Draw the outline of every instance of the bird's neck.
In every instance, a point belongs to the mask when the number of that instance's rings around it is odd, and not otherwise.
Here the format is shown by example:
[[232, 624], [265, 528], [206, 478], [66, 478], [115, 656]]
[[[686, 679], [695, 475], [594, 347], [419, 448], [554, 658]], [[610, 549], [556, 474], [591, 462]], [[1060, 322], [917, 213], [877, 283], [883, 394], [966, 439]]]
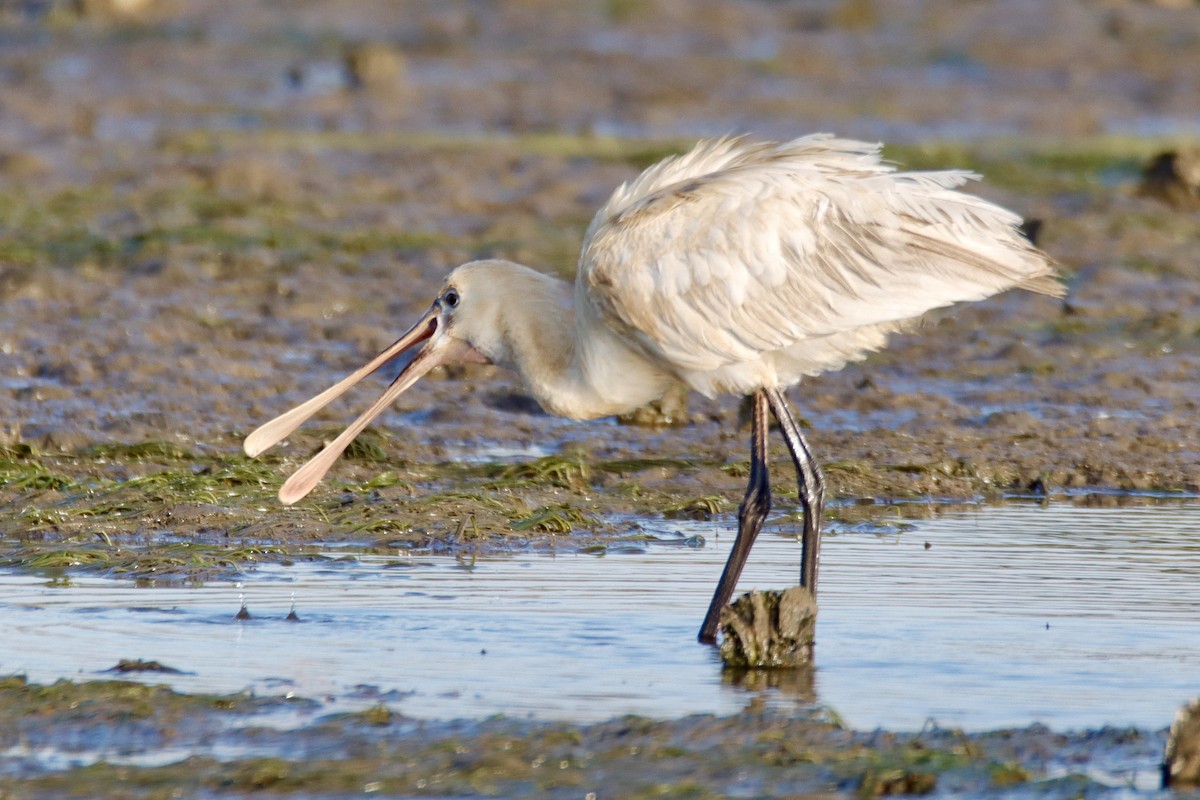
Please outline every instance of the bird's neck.
[[520, 304], [501, 324], [504, 345], [497, 363], [516, 371], [542, 407], [552, 414], [574, 419], [591, 419], [627, 412], [660, 397], [673, 380], [651, 365], [610, 329], [593, 318], [592, 308], [585, 307], [581, 316], [572, 300], [570, 285], [557, 279], [541, 275], [542, 280], [531, 282]]

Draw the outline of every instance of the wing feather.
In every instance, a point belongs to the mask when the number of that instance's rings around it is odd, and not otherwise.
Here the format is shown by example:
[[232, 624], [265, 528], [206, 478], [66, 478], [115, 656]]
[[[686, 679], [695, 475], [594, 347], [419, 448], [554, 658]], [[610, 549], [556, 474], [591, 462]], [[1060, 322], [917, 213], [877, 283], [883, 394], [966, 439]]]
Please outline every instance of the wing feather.
[[[934, 308], [982, 298], [1017, 285], [1047, 294], [1062, 294], [1051, 262], [1018, 233], [1019, 217], [994, 204], [956, 189], [976, 176], [964, 171], [898, 172], [880, 161], [878, 145], [812, 135], [786, 144], [751, 144], [737, 138], [703, 142], [688, 154], [660, 163], [617, 190], [592, 221], [583, 249], [576, 286], [577, 302], [588, 302], [612, 327], [638, 342], [643, 351], [701, 390], [707, 389], [700, 374], [768, 363], [775, 370], [788, 359], [778, 357], [804, 348], [849, 356], [829, 359], [831, 369], [882, 344], [883, 334]], [[795, 381], [798, 375], [774, 375], [780, 383]]]

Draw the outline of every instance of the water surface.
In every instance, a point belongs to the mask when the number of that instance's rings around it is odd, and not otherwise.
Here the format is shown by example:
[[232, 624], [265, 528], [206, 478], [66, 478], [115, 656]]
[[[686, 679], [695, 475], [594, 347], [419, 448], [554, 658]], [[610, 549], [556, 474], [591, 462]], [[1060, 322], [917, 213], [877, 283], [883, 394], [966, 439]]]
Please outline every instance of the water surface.
[[[323, 561], [259, 567], [239, 583], [142, 588], [126, 581], [81, 576], [64, 586], [25, 574], [0, 575], [0, 602], [8, 621], [0, 673], [25, 673], [34, 681], [95, 678], [122, 658], [155, 659], [188, 674], [142, 676], [187, 691], [289, 693], [321, 699], [330, 710], [350, 710], [382, 701], [407, 715], [425, 718], [511, 716], [586, 721], [633, 713], [660, 717], [735, 712], [754, 700], [806, 709], [822, 703], [857, 728], [918, 729], [929, 721], [979, 730], [1040, 722], [1062, 729], [1112, 725], [1165, 726], [1179, 705], [1200, 689], [1200, 507], [1191, 504], [1108, 509], [1014, 504], [954, 511], [892, 528], [834, 526], [823, 547], [816, 675], [785, 680], [781, 689], [746, 688], [723, 675], [716, 654], [693, 638], [733, 537], [729, 522], [648, 522], [659, 542], [635, 542], [600, 553], [546, 552], [472, 559], [447, 556], [333, 556]], [[795, 581], [800, 555], [793, 531], [773, 532], [759, 540], [740, 588], [782, 588]], [[233, 619], [243, 598], [253, 619]], [[294, 599], [299, 622], [286, 621]]]

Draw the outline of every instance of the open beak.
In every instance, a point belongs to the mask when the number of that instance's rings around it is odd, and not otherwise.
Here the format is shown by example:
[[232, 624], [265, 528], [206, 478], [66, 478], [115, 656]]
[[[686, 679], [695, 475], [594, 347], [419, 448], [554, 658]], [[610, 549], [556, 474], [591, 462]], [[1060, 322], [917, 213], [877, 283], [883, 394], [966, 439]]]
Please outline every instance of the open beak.
[[279, 500], [288, 505], [295, 503], [311, 491], [354, 438], [395, 401], [397, 397], [433, 368], [441, 364], [467, 361], [478, 362], [486, 360], [466, 342], [443, 335], [437, 335], [440, 323], [440, 310], [435, 303], [412, 328], [368, 363], [325, 391], [259, 427], [244, 440], [244, 451], [253, 458], [281, 441], [317, 412], [393, 358], [421, 343], [425, 343], [378, 400], [338, 436], [287, 480], [279, 491]]

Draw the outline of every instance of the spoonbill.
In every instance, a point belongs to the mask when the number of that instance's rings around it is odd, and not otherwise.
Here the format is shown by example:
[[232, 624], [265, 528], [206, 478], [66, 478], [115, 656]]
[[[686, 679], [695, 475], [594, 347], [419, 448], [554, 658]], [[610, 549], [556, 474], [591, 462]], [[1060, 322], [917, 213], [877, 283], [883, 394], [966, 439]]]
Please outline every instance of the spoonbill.
[[307, 419], [393, 357], [421, 345], [381, 398], [283, 484], [278, 498], [290, 505], [310, 492], [352, 440], [400, 395], [434, 367], [450, 363], [492, 363], [515, 370], [545, 411], [580, 421], [628, 412], [660, 397], [676, 383], [710, 396], [725, 392], [752, 398], [751, 462], [747, 490], [739, 509], [737, 537], [699, 633], [700, 641], [715, 642], [720, 610], [727, 604], [771, 503], [767, 459], [768, 412], [776, 418], [797, 473], [803, 517], [801, 583], [815, 594], [825, 481], [783, 392], [802, 378], [837, 369], [884, 346], [888, 337], [932, 309], [982, 299], [1013, 287], [1056, 296], [1064, 292], [1051, 261], [1020, 234], [1016, 214], [956, 188], [977, 175], [962, 171], [903, 172], [880, 160], [880, 145], [818, 134], [780, 143], [726, 137], [701, 142], [684, 155], [668, 158], [617, 188], [592, 221], [585, 236], [574, 285], [502, 259], [470, 262], [450, 271], [428, 310], [409, 330], [367, 364], [322, 393], [261, 426], [245, 439], [245, 452], [253, 457], [284, 439]]

